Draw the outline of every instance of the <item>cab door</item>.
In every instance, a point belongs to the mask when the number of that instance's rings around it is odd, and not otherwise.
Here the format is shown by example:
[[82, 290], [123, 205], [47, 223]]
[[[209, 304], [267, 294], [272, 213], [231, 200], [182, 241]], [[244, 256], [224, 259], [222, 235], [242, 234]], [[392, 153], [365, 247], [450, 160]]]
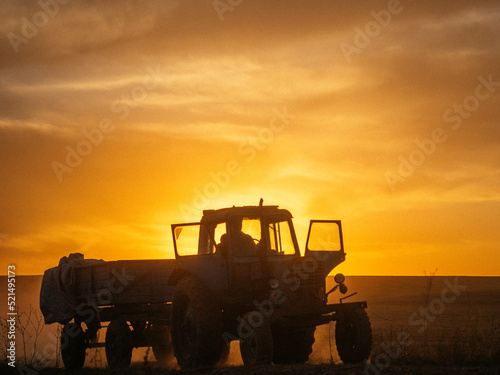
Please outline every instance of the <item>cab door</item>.
[[172, 230], [174, 249], [176, 258], [177, 268], [187, 272], [201, 280], [212, 290], [216, 292], [225, 291], [228, 287], [228, 267], [226, 258], [216, 251], [213, 242], [213, 236], [207, 226], [199, 223], [172, 224]]
[[312, 257], [323, 265], [323, 272], [325, 277], [339, 264], [345, 260], [345, 255], [343, 241], [342, 229], [340, 220], [312, 220], [310, 221], [305, 250], [305, 257]]

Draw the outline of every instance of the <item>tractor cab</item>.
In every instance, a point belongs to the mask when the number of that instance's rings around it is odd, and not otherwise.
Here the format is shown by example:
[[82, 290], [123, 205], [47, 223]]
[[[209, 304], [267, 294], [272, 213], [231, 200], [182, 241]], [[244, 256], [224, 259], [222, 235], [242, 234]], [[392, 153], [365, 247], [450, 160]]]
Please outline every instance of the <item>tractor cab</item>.
[[199, 223], [176, 224], [172, 226], [176, 258], [184, 268], [190, 271], [215, 290], [225, 291], [225, 296], [232, 296], [236, 299], [261, 298], [268, 294], [270, 282], [282, 285], [295, 284], [299, 281], [302, 285], [313, 285], [315, 289], [324, 289], [324, 280], [331, 270], [345, 259], [340, 221], [315, 220], [311, 221], [303, 258], [301, 256], [290, 212], [277, 206], [260, 205], [232, 207], [215, 210], [205, 210]]

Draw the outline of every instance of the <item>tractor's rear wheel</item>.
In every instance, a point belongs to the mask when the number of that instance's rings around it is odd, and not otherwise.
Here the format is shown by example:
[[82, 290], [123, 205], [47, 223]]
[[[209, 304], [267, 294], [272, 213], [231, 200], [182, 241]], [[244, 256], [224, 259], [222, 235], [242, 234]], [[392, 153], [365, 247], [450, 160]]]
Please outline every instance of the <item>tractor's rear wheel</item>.
[[336, 344], [338, 353], [342, 361], [347, 364], [353, 364], [367, 361], [370, 355], [372, 342], [372, 333], [370, 321], [365, 309], [353, 309], [339, 312], [337, 318], [335, 333]]
[[[245, 314], [240, 324], [240, 328], [238, 330], [240, 337], [240, 351], [244, 364], [247, 366], [262, 364], [270, 364], [273, 358], [273, 338], [271, 328], [268, 321], [260, 315], [251, 315], [254, 314], [261, 314], [254, 311]], [[252, 316], [257, 316], [257, 319], [252, 319]]]
[[299, 364], [307, 362], [309, 356], [312, 352], [312, 347], [315, 341], [314, 335], [316, 327], [308, 328], [303, 328], [287, 329], [279, 327], [273, 328], [273, 362], [276, 364], [288, 364], [297, 363]]
[[85, 340], [85, 335], [79, 323], [69, 323], [64, 326], [64, 328], [62, 332], [60, 342], [62, 359], [66, 369], [70, 370], [79, 369], [83, 367], [85, 360], [86, 351]]
[[107, 361], [110, 368], [117, 369], [128, 367], [130, 365], [133, 347], [132, 334], [128, 325], [125, 320], [119, 319], [110, 322], [109, 326], [107, 328], [105, 343], [105, 349]]
[[200, 281], [192, 277], [185, 277], [176, 287], [172, 303], [171, 328], [171, 337], [175, 356], [180, 367], [185, 369], [214, 366], [221, 358], [224, 350], [222, 309], [208, 288]]

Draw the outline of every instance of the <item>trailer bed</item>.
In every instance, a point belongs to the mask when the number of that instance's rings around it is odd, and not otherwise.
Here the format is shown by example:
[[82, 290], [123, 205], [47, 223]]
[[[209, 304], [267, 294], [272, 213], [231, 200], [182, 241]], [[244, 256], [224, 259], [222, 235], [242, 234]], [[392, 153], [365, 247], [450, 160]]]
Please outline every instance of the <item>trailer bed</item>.
[[103, 306], [127, 304], [150, 304], [172, 302], [175, 287], [168, 284], [170, 278], [176, 266], [176, 259], [164, 259], [162, 260], [125, 260], [86, 264], [75, 266], [73, 276], [74, 294], [79, 303], [89, 301], [96, 301], [98, 306]]

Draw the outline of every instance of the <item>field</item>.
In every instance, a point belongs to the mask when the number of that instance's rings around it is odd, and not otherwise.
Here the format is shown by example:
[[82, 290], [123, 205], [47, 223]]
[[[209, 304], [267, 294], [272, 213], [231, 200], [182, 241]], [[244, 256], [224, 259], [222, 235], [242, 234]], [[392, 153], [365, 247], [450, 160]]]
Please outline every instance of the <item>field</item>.
[[[348, 300], [367, 300], [373, 331], [373, 344], [370, 364], [360, 366], [346, 366], [342, 365], [335, 348], [333, 323], [318, 328], [315, 335], [316, 341], [308, 364], [299, 366], [274, 366], [259, 369], [259, 373], [314, 374], [333, 373], [337, 374], [420, 373], [499, 373], [500, 362], [500, 278], [488, 277], [444, 277], [438, 276], [416, 277], [395, 277], [353, 276], [346, 279], [350, 293], [359, 292]], [[16, 364], [21, 365], [38, 364], [43, 373], [65, 374], [60, 356], [56, 355], [59, 327], [55, 325], [45, 326], [38, 308], [38, 298], [41, 276], [22, 276], [17, 278], [18, 327], [16, 333]], [[165, 373], [182, 373], [174, 362], [169, 370], [159, 369], [151, 352], [145, 348], [134, 350], [133, 365], [128, 372], [136, 374]], [[235, 374], [253, 372], [242, 367], [237, 342], [233, 342], [227, 365], [202, 373]], [[106, 368], [106, 359], [102, 349], [92, 349], [87, 351], [86, 367], [89, 374], [114, 373]], [[6, 304], [2, 303], [1, 352], [0, 362], [5, 363], [7, 346], [5, 318], [7, 314]], [[6, 277], [1, 277], [0, 282], [0, 297], [6, 302]], [[329, 297], [331, 302], [337, 302], [340, 295], [335, 293]], [[333, 284], [330, 277], [327, 284]], [[50, 359], [44, 363], [43, 358]]]

